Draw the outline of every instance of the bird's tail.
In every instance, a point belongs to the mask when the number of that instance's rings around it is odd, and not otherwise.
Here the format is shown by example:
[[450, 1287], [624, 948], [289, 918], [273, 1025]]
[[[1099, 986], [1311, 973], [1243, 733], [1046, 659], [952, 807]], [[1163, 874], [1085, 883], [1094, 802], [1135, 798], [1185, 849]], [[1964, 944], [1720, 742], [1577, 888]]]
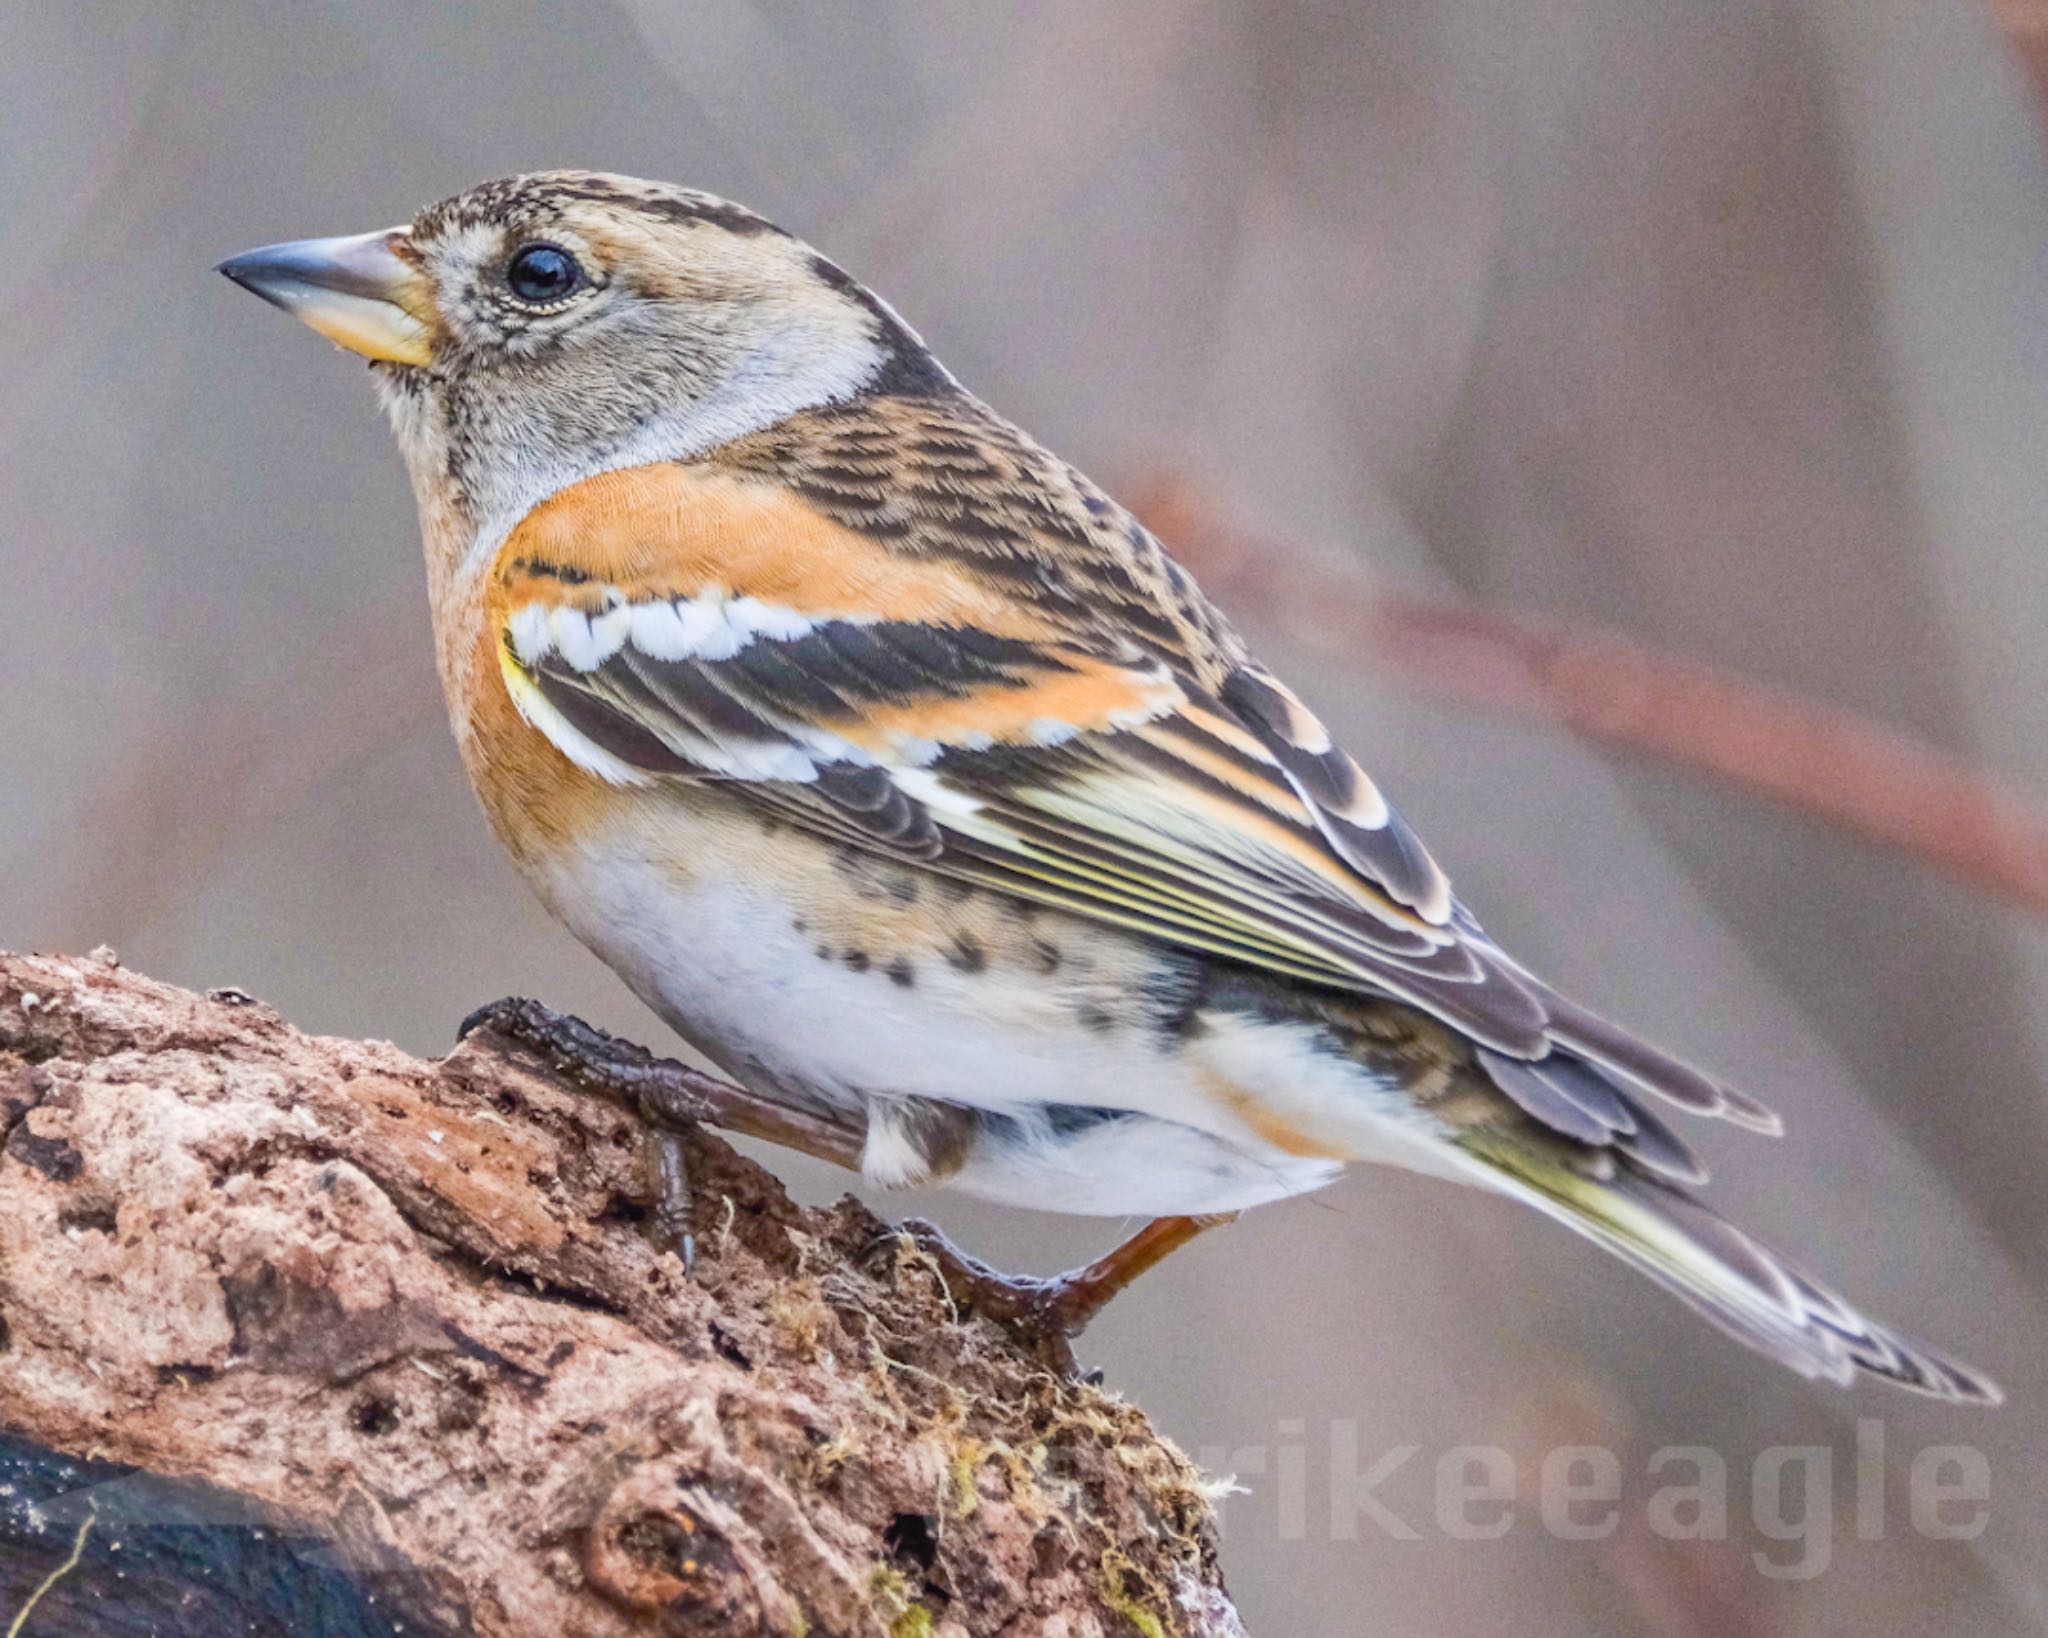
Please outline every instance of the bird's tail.
[[1456, 1141], [1485, 1184], [1537, 1208], [1629, 1263], [1738, 1339], [1804, 1375], [1846, 1384], [1859, 1370], [1950, 1401], [1995, 1404], [2004, 1397], [1996, 1384], [1979, 1372], [1866, 1319], [1844, 1300], [1680, 1190], [1630, 1170], [1600, 1179], [1575, 1170], [1563, 1159], [1502, 1133], [1468, 1132]]

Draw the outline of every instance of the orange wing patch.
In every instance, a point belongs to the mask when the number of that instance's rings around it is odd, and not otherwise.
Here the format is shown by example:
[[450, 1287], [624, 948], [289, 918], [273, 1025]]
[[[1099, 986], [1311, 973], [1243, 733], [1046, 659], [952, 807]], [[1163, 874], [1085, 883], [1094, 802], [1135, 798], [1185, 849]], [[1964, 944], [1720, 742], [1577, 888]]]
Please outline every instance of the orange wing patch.
[[1022, 682], [998, 682], [965, 693], [869, 707], [857, 721], [835, 721], [831, 727], [841, 737], [869, 752], [885, 752], [905, 738], [950, 745], [1056, 744], [1081, 733], [1115, 730], [1142, 722], [1172, 708], [1181, 698], [1180, 688], [1166, 674], [1140, 672], [1106, 661], [1064, 653], [1058, 656], [1069, 669], [1047, 673]]
[[1040, 641], [1055, 635], [1042, 616], [956, 565], [900, 553], [827, 518], [784, 489], [695, 466], [663, 463], [604, 473], [571, 486], [543, 502], [513, 530], [498, 554], [496, 576], [510, 610], [541, 594], [552, 601], [592, 610], [613, 593], [627, 602], [696, 597], [712, 590], [757, 599], [814, 620], [891, 620], [945, 626], [970, 626], [1001, 636]]

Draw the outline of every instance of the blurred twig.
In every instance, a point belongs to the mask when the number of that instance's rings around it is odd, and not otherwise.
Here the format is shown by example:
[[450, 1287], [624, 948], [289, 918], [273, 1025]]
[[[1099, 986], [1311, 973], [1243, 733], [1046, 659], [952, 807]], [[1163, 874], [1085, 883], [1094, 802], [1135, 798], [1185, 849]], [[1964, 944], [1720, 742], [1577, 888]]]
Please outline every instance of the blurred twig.
[[1933, 866], [2042, 915], [2048, 915], [2048, 818], [2020, 797], [1921, 742], [1847, 713], [1798, 699], [1702, 663], [1656, 652], [1605, 632], [1561, 626], [1372, 589], [1348, 575], [1325, 573], [1218, 520], [1214, 507], [1179, 480], [1167, 476], [1135, 488], [1136, 511], [1235, 614], [1330, 654], [1468, 704], [1529, 717], [1729, 783]]
[[2048, 0], [1991, 0], [1990, 10], [1994, 21], [2023, 64], [2032, 82], [2037, 98], [2048, 108]]

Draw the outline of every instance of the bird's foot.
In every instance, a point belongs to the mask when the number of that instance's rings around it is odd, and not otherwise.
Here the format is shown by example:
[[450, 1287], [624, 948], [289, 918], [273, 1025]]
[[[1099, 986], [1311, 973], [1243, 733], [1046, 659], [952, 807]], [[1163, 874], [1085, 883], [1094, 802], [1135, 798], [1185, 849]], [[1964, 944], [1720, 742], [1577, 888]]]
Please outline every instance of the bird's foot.
[[557, 1074], [581, 1089], [596, 1092], [633, 1110], [645, 1125], [644, 1160], [649, 1206], [645, 1233], [658, 1250], [675, 1253], [689, 1276], [695, 1270], [694, 1199], [688, 1172], [687, 1138], [698, 1124], [716, 1113], [696, 1084], [710, 1078], [534, 1000], [508, 996], [478, 1009], [463, 1019], [457, 1034], [463, 1040], [481, 1031], [535, 1052]]
[[1008, 1276], [955, 1247], [932, 1223], [912, 1218], [880, 1238], [882, 1247], [901, 1247], [904, 1241], [934, 1267], [957, 1312], [985, 1316], [1005, 1331], [1025, 1352], [1059, 1376], [1076, 1375], [1072, 1343], [1107, 1303], [1172, 1252], [1209, 1228], [1234, 1220], [1235, 1214], [1157, 1218], [1093, 1263], [1054, 1277]]
[[572, 1087], [596, 1093], [638, 1114], [647, 1129], [651, 1236], [659, 1246], [676, 1251], [688, 1269], [694, 1267], [693, 1202], [687, 1170], [687, 1139], [700, 1123], [751, 1136], [857, 1170], [866, 1130], [844, 1114], [796, 1107], [668, 1059], [528, 998], [508, 997], [479, 1008], [461, 1022], [459, 1037], [484, 1034], [530, 1051]]
[[957, 1248], [934, 1224], [914, 1217], [884, 1232], [876, 1241], [876, 1253], [915, 1258], [936, 1274], [951, 1310], [960, 1317], [983, 1317], [994, 1323], [1025, 1353], [1054, 1374], [1065, 1378], [1076, 1374], [1072, 1344], [1099, 1307], [1066, 1276], [1044, 1277], [1008, 1275]]
[[635, 1110], [648, 1124], [686, 1134], [700, 1123], [762, 1139], [858, 1171], [866, 1126], [850, 1113], [801, 1106], [726, 1081], [607, 1034], [581, 1020], [524, 998], [506, 998], [476, 1010], [460, 1026], [463, 1037], [482, 1030], [534, 1052], [568, 1081]]
[[695, 1201], [689, 1174], [686, 1138], [681, 1132], [651, 1125], [646, 1132], [644, 1154], [651, 1206], [645, 1225], [646, 1235], [657, 1251], [668, 1251], [680, 1260], [685, 1278], [694, 1278], [696, 1270], [696, 1243], [693, 1229]]
[[538, 1054], [558, 1076], [635, 1110], [648, 1123], [687, 1132], [700, 1122], [716, 1119], [715, 1101], [706, 1091], [719, 1082], [674, 1060], [657, 1057], [648, 1050], [529, 998], [505, 997], [477, 1009], [462, 1021], [457, 1034], [462, 1040], [483, 1031]]

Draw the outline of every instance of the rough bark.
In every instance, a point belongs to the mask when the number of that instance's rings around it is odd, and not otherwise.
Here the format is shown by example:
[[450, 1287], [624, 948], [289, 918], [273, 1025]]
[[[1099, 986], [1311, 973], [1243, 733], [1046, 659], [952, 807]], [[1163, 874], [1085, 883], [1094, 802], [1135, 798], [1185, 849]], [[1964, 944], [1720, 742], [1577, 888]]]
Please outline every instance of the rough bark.
[[643, 1185], [636, 1121], [489, 1041], [429, 1064], [381, 1043], [310, 1038], [235, 991], [200, 996], [129, 974], [104, 951], [85, 959], [0, 956], [0, 1422], [0, 1455], [44, 1487], [30, 1523], [0, 1508], [0, 1625], [77, 1546], [78, 1562], [44, 1591], [24, 1632], [225, 1631], [220, 1549], [166, 1566], [149, 1524], [172, 1517], [218, 1539], [281, 1558], [242, 1577], [313, 1601], [273, 1630], [437, 1630], [508, 1634], [1200, 1635], [1241, 1631], [1223, 1590], [1201, 1478], [1135, 1408], [1093, 1387], [1050, 1379], [992, 1329], [951, 1316], [942, 1288], [857, 1202], [799, 1210], [772, 1177], [707, 1132], [691, 1137], [700, 1259], [693, 1279], [639, 1231]]

